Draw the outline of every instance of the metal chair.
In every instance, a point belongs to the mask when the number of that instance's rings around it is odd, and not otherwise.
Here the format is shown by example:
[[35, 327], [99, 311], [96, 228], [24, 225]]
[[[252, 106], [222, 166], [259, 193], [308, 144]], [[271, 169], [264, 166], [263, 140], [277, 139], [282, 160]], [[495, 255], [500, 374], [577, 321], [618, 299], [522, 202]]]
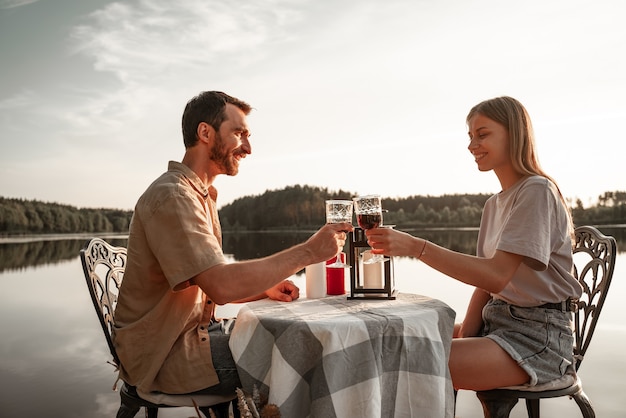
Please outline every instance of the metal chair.
[[485, 418], [507, 418], [519, 399], [525, 399], [529, 418], [540, 418], [540, 399], [569, 396], [575, 400], [584, 418], [596, 418], [591, 402], [583, 391], [582, 382], [575, 373], [579, 368], [591, 340], [612, 279], [616, 254], [616, 242], [614, 238], [603, 234], [592, 226], [580, 226], [575, 229], [575, 244], [574, 248], [575, 276], [583, 287], [583, 295], [578, 302], [578, 309], [575, 313], [574, 320], [575, 325], [574, 368], [569, 375], [562, 379], [543, 385], [543, 388], [516, 389], [504, 388], [477, 392], [477, 396], [482, 404]]
[[[80, 251], [80, 256], [88, 289], [107, 342], [112, 358], [111, 362], [117, 369], [120, 364], [112, 339], [115, 309], [127, 258], [127, 250], [123, 247], [116, 247], [99, 238], [93, 238], [88, 241]], [[217, 418], [228, 417], [232, 400], [236, 398], [236, 394], [230, 397], [207, 395], [174, 395], [159, 393], [152, 393], [139, 395], [134, 387], [129, 385], [124, 382], [120, 390], [121, 404], [117, 414], [117, 418], [133, 418], [141, 407], [145, 408], [146, 418], [157, 418], [159, 408], [184, 407], [193, 407], [200, 411], [208, 418], [211, 410]], [[238, 416], [238, 409], [234, 407], [233, 412]]]

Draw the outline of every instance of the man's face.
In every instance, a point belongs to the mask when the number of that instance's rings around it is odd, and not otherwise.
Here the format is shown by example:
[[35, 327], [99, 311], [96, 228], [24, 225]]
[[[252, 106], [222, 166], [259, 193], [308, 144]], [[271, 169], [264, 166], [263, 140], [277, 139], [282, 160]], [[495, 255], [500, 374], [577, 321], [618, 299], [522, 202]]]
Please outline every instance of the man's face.
[[215, 135], [215, 140], [210, 152], [210, 157], [220, 170], [221, 173], [233, 176], [238, 173], [240, 160], [244, 158], [251, 153], [251, 147], [249, 141], [250, 132], [247, 125], [245, 113], [235, 106], [227, 103], [225, 111], [227, 119], [221, 125], [219, 130]]

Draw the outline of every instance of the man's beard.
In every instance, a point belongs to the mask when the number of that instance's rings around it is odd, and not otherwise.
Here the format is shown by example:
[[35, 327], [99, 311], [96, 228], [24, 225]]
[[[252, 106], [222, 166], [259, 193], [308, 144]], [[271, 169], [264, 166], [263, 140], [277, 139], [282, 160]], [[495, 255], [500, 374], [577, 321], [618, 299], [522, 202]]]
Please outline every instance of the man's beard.
[[235, 159], [233, 153], [226, 150], [223, 140], [219, 132], [216, 132], [215, 141], [210, 154], [210, 159], [215, 163], [221, 168], [222, 168], [225, 174], [232, 176], [236, 175], [238, 172], [238, 164]]

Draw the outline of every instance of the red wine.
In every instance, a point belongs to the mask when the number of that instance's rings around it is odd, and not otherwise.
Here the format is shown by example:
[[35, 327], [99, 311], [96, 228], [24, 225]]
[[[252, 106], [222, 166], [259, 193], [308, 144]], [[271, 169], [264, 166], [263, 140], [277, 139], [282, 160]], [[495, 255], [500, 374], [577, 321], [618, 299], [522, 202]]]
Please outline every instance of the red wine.
[[359, 225], [362, 229], [370, 229], [378, 227], [380, 225], [382, 218], [381, 214], [377, 213], [375, 214], [361, 214], [357, 215], [357, 221]]

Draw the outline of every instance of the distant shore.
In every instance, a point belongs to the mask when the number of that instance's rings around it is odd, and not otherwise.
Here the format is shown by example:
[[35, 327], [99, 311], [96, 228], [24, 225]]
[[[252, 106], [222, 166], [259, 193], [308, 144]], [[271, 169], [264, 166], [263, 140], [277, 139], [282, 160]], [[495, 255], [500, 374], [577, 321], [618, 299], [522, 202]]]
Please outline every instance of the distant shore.
[[109, 238], [116, 238], [121, 239], [128, 238], [128, 233], [112, 233], [109, 232], [105, 233], [79, 233], [57, 234], [41, 234], [6, 236], [0, 236], [0, 244], [5, 244], [24, 243], [42, 241], [52, 241], [74, 239], [88, 239], [92, 237]]

